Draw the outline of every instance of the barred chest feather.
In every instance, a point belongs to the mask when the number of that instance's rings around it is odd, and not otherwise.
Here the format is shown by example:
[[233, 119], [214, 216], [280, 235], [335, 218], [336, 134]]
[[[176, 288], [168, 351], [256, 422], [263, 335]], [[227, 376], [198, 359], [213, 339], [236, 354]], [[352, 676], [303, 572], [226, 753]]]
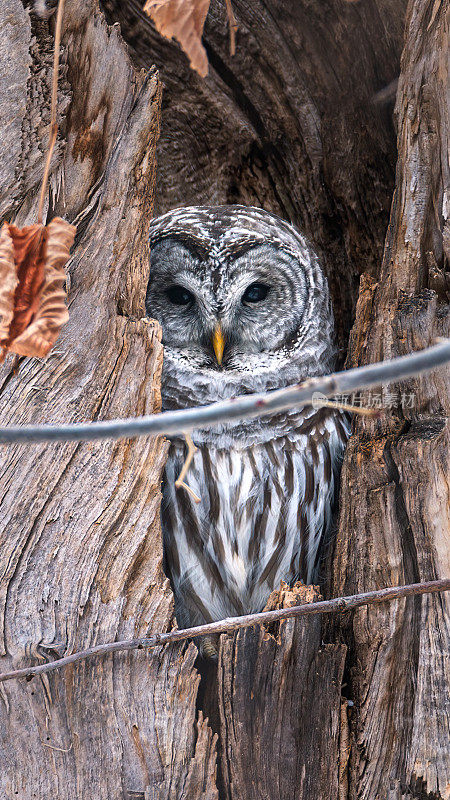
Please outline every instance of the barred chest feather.
[[184, 481], [201, 500], [198, 504], [184, 488], [175, 489], [175, 483], [186, 457], [186, 444], [177, 438], [171, 442], [164, 484], [162, 515], [166, 564], [169, 568], [176, 601], [176, 614], [180, 625], [187, 627], [231, 616], [261, 611], [270, 593], [283, 580], [290, 582], [301, 579], [309, 583], [315, 579], [322, 540], [330, 528], [341, 460], [348, 433], [348, 422], [342, 413], [322, 409], [305, 416], [297, 427], [290, 428], [289, 434], [241, 448], [238, 440], [229, 448], [218, 448], [214, 442], [201, 442]]

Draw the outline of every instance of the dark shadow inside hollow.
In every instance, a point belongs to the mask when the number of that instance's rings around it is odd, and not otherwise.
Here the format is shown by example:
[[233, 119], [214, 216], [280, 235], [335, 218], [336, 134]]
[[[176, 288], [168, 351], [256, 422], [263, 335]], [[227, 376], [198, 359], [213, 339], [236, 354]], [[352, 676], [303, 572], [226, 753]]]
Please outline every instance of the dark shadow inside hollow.
[[396, 155], [396, 137], [393, 119], [394, 91], [386, 91], [398, 78], [406, 2], [396, 3], [387, 31], [384, 21], [393, 0], [385, 0], [385, 12], [372, 0], [359, 4], [329, 0], [311, 3], [304, 0], [235, 0], [233, 6], [238, 25], [236, 55], [230, 57], [225, 2], [212, 0], [203, 37], [210, 65], [206, 80], [193, 73], [178, 43], [162, 38], [142, 10], [143, 0], [103, 0], [101, 5], [110, 23], [119, 22], [133, 62], [141, 67], [158, 66], [164, 87], [155, 210], [157, 215], [180, 205], [249, 204], [275, 213], [304, 232], [321, 251], [333, 301], [342, 364], [344, 360], [359, 287], [359, 276], [365, 271], [375, 280], [380, 266], [394, 183]]
[[214, 659], [203, 658], [200, 654], [195, 663], [195, 665], [201, 675], [201, 679], [197, 696], [197, 712], [202, 711], [204, 716], [208, 718], [211, 727], [215, 733], [220, 734], [220, 721], [217, 692], [217, 679], [218, 661]]
[[220, 800], [224, 800], [227, 796], [222, 768], [222, 752], [223, 744], [221, 736], [221, 726], [219, 706], [218, 687], [218, 661], [215, 659], [206, 659], [199, 655], [195, 663], [195, 665], [201, 677], [200, 683], [197, 695], [196, 705], [197, 717], [200, 711], [205, 719], [206, 717], [213, 732], [217, 735], [217, 764], [216, 783], [218, 790]]

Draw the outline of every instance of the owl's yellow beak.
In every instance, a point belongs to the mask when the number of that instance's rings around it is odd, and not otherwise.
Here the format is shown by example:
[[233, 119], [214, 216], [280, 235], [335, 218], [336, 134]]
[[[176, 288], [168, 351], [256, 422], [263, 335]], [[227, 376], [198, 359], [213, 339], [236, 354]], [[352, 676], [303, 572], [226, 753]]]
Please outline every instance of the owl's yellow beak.
[[220, 323], [217, 323], [214, 330], [212, 340], [213, 347], [216, 357], [219, 366], [221, 366], [225, 344], [225, 339]]

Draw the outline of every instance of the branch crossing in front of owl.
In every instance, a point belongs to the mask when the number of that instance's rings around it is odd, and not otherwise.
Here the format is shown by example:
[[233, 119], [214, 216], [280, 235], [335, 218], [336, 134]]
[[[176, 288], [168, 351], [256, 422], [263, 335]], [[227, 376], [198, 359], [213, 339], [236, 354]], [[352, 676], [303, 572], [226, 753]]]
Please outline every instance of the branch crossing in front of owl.
[[[314, 248], [306, 238], [286, 222], [260, 209], [235, 206], [180, 208], [151, 221], [151, 267], [146, 301], [147, 313], [162, 325], [164, 350], [162, 397], [164, 410], [198, 406], [244, 394], [272, 390], [331, 372], [335, 364], [334, 325], [326, 278]], [[317, 578], [322, 545], [330, 531], [342, 457], [349, 430], [347, 416], [337, 408], [295, 408], [256, 419], [223, 423], [212, 429], [195, 430], [191, 437], [196, 448], [183, 482], [190, 491], [176, 484], [187, 455], [184, 437], [172, 437], [164, 480], [162, 514], [165, 567], [173, 585], [178, 625], [190, 627], [232, 616], [261, 611], [270, 593], [284, 580], [289, 583], [301, 579], [309, 583]]]

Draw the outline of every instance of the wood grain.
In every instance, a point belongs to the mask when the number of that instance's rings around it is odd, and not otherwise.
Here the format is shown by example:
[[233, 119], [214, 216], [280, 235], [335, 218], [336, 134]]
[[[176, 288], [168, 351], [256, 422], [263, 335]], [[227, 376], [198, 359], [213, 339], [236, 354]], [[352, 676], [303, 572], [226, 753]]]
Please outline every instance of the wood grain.
[[[181, 66], [178, 45], [161, 41], [142, 18], [138, 0], [119, 5], [113, 0], [102, 0], [111, 19], [118, 19], [136, 61], [158, 63], [166, 87], [159, 161], [163, 180], [156, 201], [160, 210], [186, 202], [239, 202], [260, 205], [298, 224], [322, 247], [328, 271], [342, 347], [346, 345], [358, 291], [358, 276], [363, 273], [347, 365], [375, 362], [423, 347], [448, 331], [449, 174], [448, 169], [448, 2], [410, 0], [403, 41], [406, 4], [390, 3], [277, 2], [236, 0], [232, 5], [238, 22], [236, 57], [228, 56], [224, 4], [213, 0], [204, 39], [210, 62], [209, 78], [203, 83]], [[339, 797], [399, 800], [438, 800], [449, 795], [449, 755], [448, 598], [402, 600], [386, 609], [359, 612], [323, 634], [332, 644], [343, 639], [348, 646], [344, 691], [355, 705], [349, 709], [339, 784]], [[415, 395], [413, 408], [399, 408], [383, 423], [358, 423], [343, 468], [339, 535], [329, 593], [333, 595], [448, 575], [449, 529], [448, 506], [448, 370], [438, 370], [426, 377], [391, 386], [389, 391]], [[229, 768], [251, 796], [254, 787], [243, 757], [236, 755]], [[241, 723], [239, 740], [248, 743], [249, 718], [237, 702], [233, 709]], [[398, 77], [397, 146], [391, 103]], [[276, 758], [268, 743], [267, 758]], [[397, 147], [399, 159], [394, 177]]]
[[[211, 67], [205, 82], [191, 72], [177, 45], [159, 38], [135, 0], [101, 2], [111, 23], [120, 22], [132, 60], [127, 55], [118, 26], [107, 27], [94, 0], [66, 0], [59, 106], [60, 132], [53, 158], [47, 211], [78, 223], [76, 247], [70, 265], [70, 320], [48, 360], [10, 359], [0, 370], [1, 424], [93, 420], [157, 411], [162, 352], [158, 327], [143, 318], [148, 263], [146, 228], [155, 192], [157, 212], [188, 203], [242, 203], [263, 206], [304, 228], [322, 251], [331, 286], [343, 359], [354, 315], [347, 364], [356, 365], [410, 352], [449, 332], [448, 273], [449, 226], [447, 0], [409, 0], [402, 62], [406, 2], [394, 0], [232, 0], [238, 26], [235, 57], [230, 57], [225, 2], [213, 0], [203, 36]], [[442, 800], [450, 797], [448, 596], [405, 599], [351, 613], [326, 626], [316, 618], [286, 621], [269, 637], [250, 629], [222, 639], [217, 681], [200, 680], [194, 644], [112, 655], [25, 683], [10, 681], [0, 688], [0, 792], [7, 800], [56, 797], [66, 800], [144, 800], [280, 798], [331, 800]], [[160, 482], [166, 444], [145, 439], [133, 441], [8, 447], [0, 450], [1, 498], [0, 598], [1, 670], [38, 663], [102, 642], [172, 628], [172, 594], [162, 571], [159, 522]], [[326, 591], [335, 596], [449, 575], [448, 462], [449, 372], [439, 370], [390, 389], [415, 395], [414, 407], [401, 407], [381, 422], [357, 421], [343, 468], [339, 533]], [[16, 224], [34, 223], [48, 131], [53, 24], [37, 18], [18, 0], [6, 0], [0, 12], [0, 40], [4, 56], [0, 84], [6, 146], [0, 156], [0, 208]], [[156, 187], [155, 158], [161, 88], [156, 74], [138, 71], [157, 65], [164, 89]], [[396, 118], [390, 98], [398, 77]]]
[[[427, 344], [450, 329], [449, 305], [445, 293], [449, 255], [447, 198], [450, 188], [448, 158], [449, 125], [448, 68], [448, 4], [416, 1], [410, 2], [397, 103], [399, 157], [395, 192], [379, 281], [364, 289], [353, 330], [348, 362], [352, 366], [398, 355]], [[450, 384], [448, 367], [388, 388], [413, 397], [413, 407], [403, 406], [385, 424], [358, 421], [345, 459], [342, 480], [340, 529], [334, 564], [333, 592], [373, 590], [387, 583], [434, 579], [450, 575], [449, 418]], [[369, 800], [375, 797], [437, 799], [450, 798], [450, 675], [449, 596], [399, 601], [383, 608], [360, 611], [340, 630], [351, 651], [348, 667], [350, 695], [354, 703], [350, 718], [352, 744], [349, 771], [349, 796]]]
[[[338, 798], [341, 685], [346, 651], [345, 645], [321, 644], [321, 622], [315, 617], [308, 620], [285, 620], [263, 628], [241, 630], [235, 637], [222, 635], [218, 672], [219, 680], [219, 699], [224, 796], [233, 800], [305, 800], [312, 796], [333, 799]], [[282, 597], [282, 605], [312, 602], [320, 596], [312, 587], [299, 587], [288, 599]]]
[[[63, 39], [65, 70], [62, 89], [70, 95], [52, 173], [48, 211], [78, 222], [78, 236], [70, 263], [70, 319], [48, 359], [8, 359], [1, 372], [0, 417], [4, 423], [75, 421], [144, 414], [159, 410], [162, 357], [159, 326], [143, 318], [143, 302], [149, 266], [146, 228], [152, 207], [161, 89], [156, 72], [136, 74], [116, 29], [108, 29], [94, 2], [67, 1]], [[161, 472], [167, 450], [163, 441], [149, 440], [4, 448], [1, 452], [0, 645], [2, 666], [41, 662], [102, 641], [172, 627], [172, 595], [163, 572], [159, 518]], [[150, 656], [142, 652], [112, 656], [96, 664], [77, 664], [60, 675], [5, 688], [1, 693], [0, 794], [6, 798], [78, 798], [215, 798], [215, 742], [212, 732], [195, 708], [199, 677], [193, 667], [197, 648], [182, 643]], [[12, 198], [10, 212], [20, 223], [34, 218], [38, 183], [21, 194], [19, 207], [10, 192], [10, 170], [1, 173], [3, 196]], [[33, 24], [38, 43], [33, 45], [28, 14], [19, 2], [8, 10], [20, 24], [26, 14], [30, 57], [43, 53], [53, 38], [42, 21]], [[31, 67], [21, 128], [47, 126], [48, 107], [36, 105]], [[30, 161], [42, 169], [44, 152], [32, 142], [20, 166], [25, 170]], [[13, 60], [5, 77], [14, 89], [17, 77]]]

